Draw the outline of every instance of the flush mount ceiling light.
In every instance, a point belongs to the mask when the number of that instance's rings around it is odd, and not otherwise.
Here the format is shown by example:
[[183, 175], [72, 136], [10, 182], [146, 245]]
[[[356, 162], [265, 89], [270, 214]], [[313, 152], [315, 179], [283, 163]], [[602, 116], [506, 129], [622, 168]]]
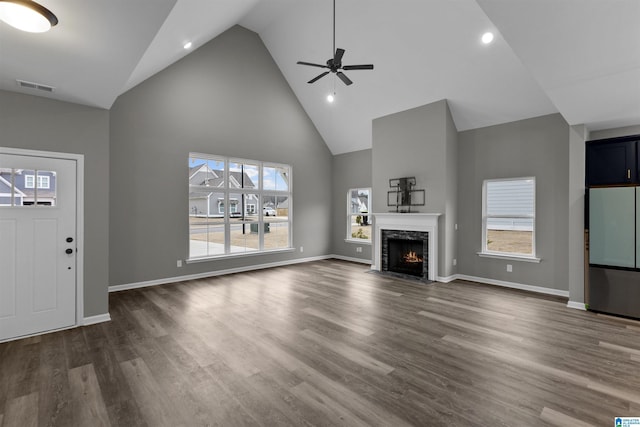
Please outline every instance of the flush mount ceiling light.
[[493, 41], [494, 37], [494, 34], [491, 32], [486, 32], [482, 35], [481, 39], [484, 44], [489, 44]]
[[47, 31], [52, 27], [58, 24], [58, 19], [50, 10], [39, 4], [29, 0], [0, 0], [0, 19], [10, 25], [23, 31], [38, 33]]

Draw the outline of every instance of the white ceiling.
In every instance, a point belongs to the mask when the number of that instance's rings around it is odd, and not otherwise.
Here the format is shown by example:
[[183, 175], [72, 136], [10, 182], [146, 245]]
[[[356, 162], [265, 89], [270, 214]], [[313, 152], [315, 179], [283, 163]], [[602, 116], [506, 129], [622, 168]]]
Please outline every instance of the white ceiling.
[[[324, 0], [38, 0], [57, 14], [61, 23], [46, 34], [24, 34], [0, 22], [0, 89], [22, 92], [109, 109], [118, 96], [189, 53], [182, 45], [191, 40], [196, 48], [238, 23], [258, 33], [301, 103], [334, 154], [370, 148], [372, 119], [447, 98], [457, 130], [465, 130], [558, 112], [571, 124], [586, 124], [590, 130], [640, 124], [640, 0], [337, 0], [336, 46], [346, 49], [343, 64], [374, 63], [374, 71], [350, 71], [346, 73], [355, 83], [347, 88], [332, 74], [309, 86], [306, 82], [323, 70], [297, 65], [298, 60], [323, 63], [332, 55], [332, 1]], [[19, 88], [16, 78], [56, 87], [52, 94]], [[480, 35], [489, 29], [497, 34], [492, 45], [480, 44]], [[336, 103], [328, 104], [324, 97], [335, 89]]]

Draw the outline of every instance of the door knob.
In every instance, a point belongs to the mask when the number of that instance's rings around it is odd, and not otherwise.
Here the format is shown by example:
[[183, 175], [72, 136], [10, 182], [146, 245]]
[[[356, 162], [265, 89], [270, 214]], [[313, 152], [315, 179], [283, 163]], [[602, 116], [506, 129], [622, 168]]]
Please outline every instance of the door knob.
[[67, 254], [71, 254], [73, 253], [73, 249], [69, 248], [65, 250], [66, 255]]

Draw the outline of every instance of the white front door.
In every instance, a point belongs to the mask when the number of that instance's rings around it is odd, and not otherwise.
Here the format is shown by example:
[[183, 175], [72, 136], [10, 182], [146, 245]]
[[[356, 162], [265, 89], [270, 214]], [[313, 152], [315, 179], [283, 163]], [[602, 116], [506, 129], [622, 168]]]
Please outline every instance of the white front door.
[[76, 160], [0, 153], [0, 341], [8, 339], [76, 325]]

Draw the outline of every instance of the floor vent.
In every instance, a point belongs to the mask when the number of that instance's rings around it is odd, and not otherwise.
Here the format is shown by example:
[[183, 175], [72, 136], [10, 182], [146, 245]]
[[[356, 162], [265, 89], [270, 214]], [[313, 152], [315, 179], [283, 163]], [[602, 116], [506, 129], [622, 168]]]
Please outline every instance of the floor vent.
[[22, 80], [17, 80], [18, 85], [21, 87], [31, 89], [41, 90], [49, 93], [54, 92], [55, 88], [51, 86], [46, 85]]

